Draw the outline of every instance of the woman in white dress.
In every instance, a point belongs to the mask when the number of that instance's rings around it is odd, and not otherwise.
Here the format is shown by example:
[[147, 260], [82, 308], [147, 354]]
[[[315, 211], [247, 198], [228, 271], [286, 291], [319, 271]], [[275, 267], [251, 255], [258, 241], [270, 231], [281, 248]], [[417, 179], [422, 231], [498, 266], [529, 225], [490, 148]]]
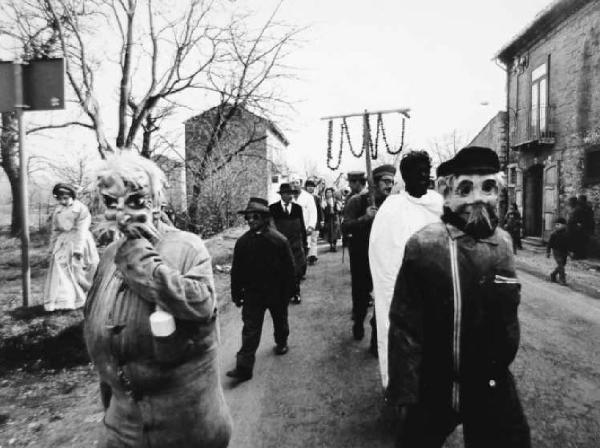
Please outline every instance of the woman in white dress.
[[53, 194], [58, 203], [52, 217], [50, 249], [49, 250], [50, 262], [44, 288], [44, 307], [47, 312], [62, 309], [77, 309], [85, 303], [86, 295], [89, 288], [99, 261], [99, 257], [93, 237], [90, 231], [91, 217], [89, 210], [85, 205], [76, 199], [76, 191], [71, 185], [60, 183], [53, 187]]

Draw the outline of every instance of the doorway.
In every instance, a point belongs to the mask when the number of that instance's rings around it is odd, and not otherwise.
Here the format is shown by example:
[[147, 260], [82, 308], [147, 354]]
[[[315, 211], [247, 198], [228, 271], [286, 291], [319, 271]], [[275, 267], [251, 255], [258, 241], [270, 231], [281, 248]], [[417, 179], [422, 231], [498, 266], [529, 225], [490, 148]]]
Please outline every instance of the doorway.
[[543, 197], [543, 164], [537, 164], [528, 169], [524, 174], [523, 215], [524, 232], [525, 236], [542, 237]]

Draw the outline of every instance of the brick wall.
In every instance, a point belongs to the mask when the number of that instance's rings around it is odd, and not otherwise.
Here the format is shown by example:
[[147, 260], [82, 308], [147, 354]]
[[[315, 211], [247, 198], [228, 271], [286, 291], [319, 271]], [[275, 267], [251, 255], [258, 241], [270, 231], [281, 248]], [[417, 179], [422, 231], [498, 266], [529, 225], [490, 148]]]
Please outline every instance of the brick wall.
[[559, 214], [565, 216], [567, 197], [585, 193], [595, 210], [596, 222], [596, 234], [600, 233], [600, 183], [586, 184], [584, 180], [584, 156], [588, 145], [584, 141], [586, 134], [600, 127], [600, 2], [594, 1], [564, 21], [541, 39], [520, 51], [518, 56], [528, 56], [528, 67], [521, 73], [510, 73], [509, 78], [510, 133], [511, 147], [520, 141], [519, 135], [526, 126], [527, 113], [531, 105], [531, 72], [544, 63], [548, 62], [549, 104], [551, 108], [551, 125], [555, 133], [555, 144], [543, 147], [523, 147], [517, 151], [511, 150], [510, 160], [517, 163], [524, 170], [536, 163], [559, 161]]

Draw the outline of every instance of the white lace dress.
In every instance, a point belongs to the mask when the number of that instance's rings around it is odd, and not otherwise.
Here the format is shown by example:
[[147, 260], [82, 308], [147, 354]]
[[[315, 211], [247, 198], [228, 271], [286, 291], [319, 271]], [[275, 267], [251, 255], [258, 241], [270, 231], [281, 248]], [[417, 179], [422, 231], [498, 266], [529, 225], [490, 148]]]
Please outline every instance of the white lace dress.
[[[99, 261], [98, 253], [90, 230], [91, 216], [87, 207], [75, 199], [72, 204], [67, 206], [57, 205], [52, 217], [52, 227], [50, 247], [50, 263], [44, 287], [43, 297], [45, 310], [52, 311], [59, 309], [75, 309], [83, 306], [90, 285]], [[79, 258], [74, 254], [82, 254]]]

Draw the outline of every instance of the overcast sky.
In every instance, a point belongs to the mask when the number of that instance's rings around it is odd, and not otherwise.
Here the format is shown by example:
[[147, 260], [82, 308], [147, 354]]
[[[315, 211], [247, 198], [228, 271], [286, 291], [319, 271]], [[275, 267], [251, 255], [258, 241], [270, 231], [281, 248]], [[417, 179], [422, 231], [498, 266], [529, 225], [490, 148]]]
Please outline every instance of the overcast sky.
[[[288, 149], [289, 159], [297, 171], [304, 172], [304, 159], [313, 159], [325, 171], [326, 134], [327, 124], [319, 117], [372, 110], [409, 107], [412, 111], [406, 130], [406, 146], [421, 148], [455, 130], [467, 141], [504, 106], [505, 75], [493, 59], [495, 54], [533, 19], [538, 12], [548, 6], [550, 0], [416, 0], [285, 0], [280, 9], [278, 18], [300, 27], [308, 27], [301, 35], [301, 45], [291, 56], [287, 62], [296, 68], [300, 79], [286, 86], [289, 98], [294, 101], [296, 112], [290, 113], [279, 123], [291, 143]], [[231, 7], [256, 10], [264, 21], [281, 0], [231, 0]], [[384, 118], [390, 142], [398, 142], [400, 137], [400, 121], [397, 115]], [[81, 139], [62, 140], [59, 146], [63, 148], [89, 146], [93, 151], [96, 145], [92, 134], [87, 134], [85, 145]], [[184, 110], [174, 121], [173, 126], [183, 129], [182, 121], [212, 105], [198, 103], [199, 111]], [[346, 148], [341, 171], [363, 167], [363, 162], [352, 158]], [[360, 145], [361, 118], [349, 121], [355, 147]], [[38, 144], [33, 138], [31, 152], [48, 151], [48, 143]], [[339, 123], [335, 123], [334, 144], [338, 149]]]
[[[324, 167], [326, 146], [326, 123], [318, 120], [321, 116], [409, 106], [412, 110], [412, 118], [407, 124], [407, 139], [410, 146], [420, 147], [456, 129], [466, 137], [473, 137], [482, 126], [505, 105], [505, 79], [503, 70], [494, 63], [493, 58], [497, 51], [530, 22], [538, 12], [549, 4], [550, 0], [423, 0], [419, 1], [385, 0], [289, 0], [282, 6], [281, 17], [293, 23], [311, 25], [304, 35], [304, 46], [294, 54], [290, 61], [299, 68], [302, 80], [293, 89], [293, 95], [303, 100], [297, 104], [298, 115], [285, 124], [294, 161], [307, 156], [316, 158]], [[399, 140], [399, 118], [387, 118], [390, 140]], [[277, 4], [279, 0], [260, 0], [261, 8], [267, 10]], [[360, 133], [361, 122], [359, 117], [350, 122], [350, 127]], [[237, 0], [238, 4], [255, 5], [257, 0]], [[361, 165], [355, 160], [343, 169]], [[351, 161], [347, 149], [344, 154], [345, 161]], [[356, 135], [356, 145], [360, 145], [360, 137]], [[337, 126], [333, 135], [339, 139]]]

